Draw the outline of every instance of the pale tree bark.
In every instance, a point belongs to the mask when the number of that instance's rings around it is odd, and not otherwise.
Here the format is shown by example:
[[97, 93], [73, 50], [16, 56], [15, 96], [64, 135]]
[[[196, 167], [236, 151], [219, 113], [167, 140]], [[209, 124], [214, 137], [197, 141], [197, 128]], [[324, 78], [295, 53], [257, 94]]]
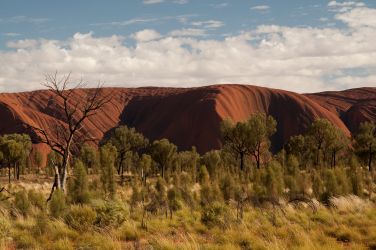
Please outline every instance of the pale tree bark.
[[53, 125], [49, 124], [50, 128], [49, 131], [45, 128], [33, 126], [29, 124], [26, 125], [33, 129], [37, 134], [41, 142], [46, 144], [54, 151], [62, 157], [62, 164], [58, 166], [55, 172], [55, 178], [51, 194], [55, 189], [60, 189], [66, 194], [66, 183], [68, 172], [68, 167], [71, 157], [72, 147], [80, 143], [97, 140], [86, 133], [80, 133], [84, 121], [95, 114], [103, 108], [105, 104], [110, 103], [111, 93], [104, 94], [103, 89], [99, 83], [96, 88], [85, 90], [85, 96], [75, 97], [73, 92], [85, 86], [82, 80], [70, 88], [71, 81], [70, 74], [59, 77], [56, 72], [53, 74], [46, 74], [45, 81], [42, 85], [48, 88], [52, 93], [54, 102], [63, 105], [58, 107], [62, 110], [63, 115], [57, 123]]

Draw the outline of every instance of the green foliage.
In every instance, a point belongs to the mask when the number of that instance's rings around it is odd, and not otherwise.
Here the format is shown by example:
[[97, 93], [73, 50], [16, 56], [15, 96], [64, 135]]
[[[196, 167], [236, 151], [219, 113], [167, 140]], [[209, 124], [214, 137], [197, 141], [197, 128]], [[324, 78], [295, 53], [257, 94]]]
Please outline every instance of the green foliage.
[[209, 184], [210, 180], [210, 178], [209, 174], [205, 165], [202, 165], [200, 168], [198, 176], [198, 180], [201, 185], [205, 185]]
[[359, 130], [356, 136], [355, 137], [355, 149], [357, 154], [365, 161], [368, 166], [369, 170], [372, 171], [372, 165], [375, 160], [376, 150], [376, 124], [373, 122], [365, 122], [360, 125]]
[[43, 161], [43, 157], [42, 153], [38, 150], [36, 150], [34, 154], [34, 160], [38, 170], [39, 173], [40, 169], [41, 168], [42, 168]]
[[101, 174], [101, 180], [103, 189], [106, 194], [110, 196], [110, 198], [114, 198], [116, 190], [115, 173], [116, 171], [114, 166], [117, 154], [116, 148], [112, 145], [110, 144], [106, 144], [100, 148], [100, 152]]
[[49, 209], [50, 213], [53, 217], [58, 218], [63, 216], [67, 207], [65, 195], [63, 191], [59, 189], [55, 190], [49, 203]]
[[25, 216], [29, 213], [31, 206], [31, 204], [28, 198], [26, 191], [23, 190], [18, 192], [15, 195], [15, 207]]
[[173, 213], [177, 211], [182, 208], [179, 198], [179, 193], [176, 188], [170, 188], [167, 193], [168, 206], [169, 208], [170, 214], [171, 219], [173, 214]]
[[170, 141], [166, 139], [162, 139], [153, 142], [151, 151], [153, 160], [158, 164], [159, 170], [160, 168], [162, 178], [165, 178], [165, 173], [168, 169], [176, 155], [177, 148], [173, 143], [169, 142]]
[[67, 225], [76, 230], [82, 232], [88, 230], [93, 226], [97, 216], [95, 211], [90, 207], [86, 205], [74, 205], [69, 208], [64, 218]]
[[201, 160], [203, 165], [205, 165], [206, 166], [209, 173], [211, 179], [216, 180], [218, 176], [217, 175], [220, 170], [219, 168], [220, 166], [221, 161], [221, 157], [219, 151], [215, 150], [213, 150], [208, 152], [203, 155]]
[[123, 202], [117, 201], [116, 200], [106, 201], [105, 201], [98, 200], [93, 202], [93, 207], [96, 213], [97, 213], [97, 217], [95, 223], [95, 225], [101, 228], [106, 227], [114, 227], [116, 228], [120, 226], [126, 219], [129, 214], [128, 208], [127, 208]]
[[200, 194], [201, 202], [201, 206], [205, 207], [210, 205], [217, 201], [220, 201], [221, 199], [221, 192], [217, 184], [212, 183], [214, 184], [207, 184], [201, 187]]
[[152, 160], [151, 156], [146, 154], [142, 154], [141, 158], [139, 160], [138, 165], [141, 178], [144, 184], [146, 186], [147, 178], [151, 173], [152, 167]]
[[282, 193], [284, 188], [284, 183], [282, 169], [281, 165], [276, 161], [271, 161], [267, 167], [265, 182], [268, 197], [269, 196], [275, 198], [279, 197]]
[[87, 176], [86, 169], [84, 165], [80, 160], [76, 160], [75, 164], [74, 164], [72, 180], [70, 186], [70, 195], [74, 203], [79, 203], [81, 204], [88, 203], [90, 199], [89, 195], [88, 182]]
[[259, 169], [262, 157], [268, 152], [270, 145], [269, 139], [276, 131], [276, 122], [274, 118], [263, 113], [257, 113], [251, 117], [248, 121], [234, 124], [229, 120], [224, 120], [221, 124], [221, 132], [224, 143], [224, 149], [227, 150], [240, 160], [240, 170], [244, 171], [244, 165], [245, 157], [249, 155], [253, 156]]
[[216, 202], [211, 205], [206, 207], [202, 210], [201, 217], [201, 222], [205, 225], [210, 228], [217, 226], [221, 228], [224, 228], [227, 224], [229, 216], [229, 212], [227, 207], [223, 204]]
[[136, 132], [135, 128], [129, 128], [124, 125], [115, 129], [114, 133], [111, 137], [108, 142], [112, 144], [116, 148], [117, 152], [117, 160], [116, 160], [118, 168], [118, 173], [122, 175], [123, 174], [125, 161], [129, 160], [133, 155], [135, 153], [139, 150], [146, 147], [149, 143], [147, 139], [140, 133]]
[[233, 177], [229, 174], [227, 174], [221, 179], [220, 186], [223, 196], [224, 200], [227, 202], [228, 202], [235, 197], [236, 188], [237, 188]]
[[46, 202], [45, 198], [42, 193], [35, 191], [37, 190], [31, 189], [28, 192], [28, 198], [31, 204], [36, 207], [43, 211], [45, 210], [46, 206]]
[[96, 149], [88, 144], [84, 144], [81, 148], [79, 158], [87, 169], [87, 173], [90, 168], [93, 172], [96, 172], [99, 159]]

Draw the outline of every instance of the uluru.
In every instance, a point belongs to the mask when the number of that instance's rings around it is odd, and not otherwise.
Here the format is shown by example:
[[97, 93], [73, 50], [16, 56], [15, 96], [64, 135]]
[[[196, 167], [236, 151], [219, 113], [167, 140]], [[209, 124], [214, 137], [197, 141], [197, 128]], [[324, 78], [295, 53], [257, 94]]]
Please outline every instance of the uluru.
[[[103, 94], [111, 93], [111, 101], [105, 105], [104, 109], [95, 116], [88, 119], [84, 124], [81, 133], [85, 133], [100, 140], [115, 128], [121, 125], [133, 127], [151, 140], [167, 138], [178, 146], [178, 150], [188, 150], [194, 145], [201, 154], [221, 147], [221, 141], [219, 129], [222, 120], [228, 118], [236, 122], [246, 120], [253, 114], [259, 112], [267, 113], [275, 118], [277, 122], [277, 132], [272, 139], [272, 149], [279, 150], [291, 136], [304, 133], [310, 124], [317, 118], [325, 118], [349, 136], [357, 130], [360, 122], [376, 120], [376, 88], [362, 88], [333, 92], [323, 92], [315, 94], [300, 94], [288, 91], [248, 85], [227, 84], [225, 85], [215, 85], [193, 88], [173, 88], [153, 87], [131, 88], [105, 88]], [[57, 121], [61, 115], [60, 104], [53, 101], [53, 95], [48, 89], [38, 91], [0, 94], [0, 134], [17, 133], [26, 133], [31, 135], [34, 144], [38, 144], [40, 140], [35, 132], [25, 125], [29, 124], [46, 129]], [[79, 98], [89, 89], [78, 89], [74, 91], [74, 98]]]

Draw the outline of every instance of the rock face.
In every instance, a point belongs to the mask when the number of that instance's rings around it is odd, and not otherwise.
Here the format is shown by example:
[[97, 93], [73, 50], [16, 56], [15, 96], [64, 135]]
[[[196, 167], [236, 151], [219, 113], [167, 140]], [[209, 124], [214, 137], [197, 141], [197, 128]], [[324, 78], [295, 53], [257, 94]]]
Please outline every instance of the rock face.
[[[176, 144], [180, 150], [186, 150], [195, 145], [200, 153], [221, 147], [219, 128], [221, 120], [229, 118], [235, 121], [244, 121], [256, 112], [264, 112], [273, 116], [278, 122], [278, 131], [272, 139], [273, 149], [278, 149], [287, 141], [290, 136], [305, 132], [308, 126], [317, 118], [326, 118], [348, 135], [357, 130], [360, 122], [368, 120], [376, 121], [376, 88], [367, 88], [355, 89], [338, 92], [328, 92], [304, 95], [286, 91], [245, 85], [216, 85], [207, 87], [191, 88], [156, 88], [152, 87], [138, 88], [106, 88], [103, 94], [111, 93], [113, 99], [97, 115], [89, 118], [85, 123], [81, 132], [100, 139], [109, 134], [111, 130], [122, 124], [134, 127], [150, 139], [167, 138]], [[38, 127], [42, 127], [48, 131], [63, 116], [60, 108], [63, 104], [55, 101], [51, 91], [34, 91], [30, 92], [7, 94], [0, 94], [0, 134], [11, 133], [27, 133], [31, 135], [33, 142], [37, 144], [39, 140], [35, 132], [27, 128], [26, 123]], [[83, 98], [90, 89], [79, 89], [74, 92], [73, 98]]]

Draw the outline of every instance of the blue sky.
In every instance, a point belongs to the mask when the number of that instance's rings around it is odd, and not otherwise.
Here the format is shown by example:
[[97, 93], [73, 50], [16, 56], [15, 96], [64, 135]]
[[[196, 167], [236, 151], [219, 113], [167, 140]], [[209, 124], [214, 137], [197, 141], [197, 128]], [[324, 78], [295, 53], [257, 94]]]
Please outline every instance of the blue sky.
[[376, 68], [373, 58], [376, 48], [369, 39], [376, 39], [376, 1], [347, 1], [271, 0], [267, 1], [245, 0], [228, 1], [170, 0], [133, 0], [121, 1], [77, 0], [73, 1], [41, 0], [0, 0], [0, 92], [8, 92], [38, 89], [45, 73], [56, 70], [62, 73], [72, 72], [77, 78], [82, 76], [89, 82], [102, 81], [109, 86], [122, 86], [126, 87], [152, 85], [161, 86], [197, 86], [219, 83], [244, 83], [303, 92], [342, 89], [363, 86], [376, 86]]

